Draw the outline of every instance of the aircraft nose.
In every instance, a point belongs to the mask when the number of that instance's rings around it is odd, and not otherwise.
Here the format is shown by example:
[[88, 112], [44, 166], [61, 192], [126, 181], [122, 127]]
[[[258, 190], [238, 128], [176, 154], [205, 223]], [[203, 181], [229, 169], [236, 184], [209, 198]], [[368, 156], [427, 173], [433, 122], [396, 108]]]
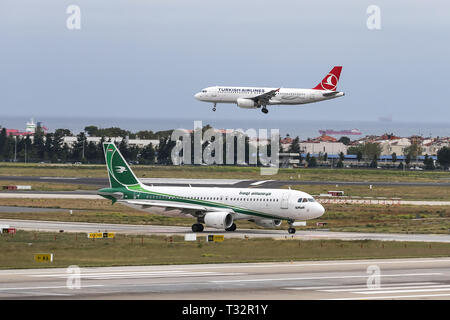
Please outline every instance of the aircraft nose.
[[325, 210], [323, 206], [319, 203], [316, 203], [317, 207], [317, 213], [318, 217], [322, 216], [324, 214]]
[[198, 100], [200, 100], [201, 96], [201, 95], [200, 91], [199, 93], [197, 93], [193, 96]]

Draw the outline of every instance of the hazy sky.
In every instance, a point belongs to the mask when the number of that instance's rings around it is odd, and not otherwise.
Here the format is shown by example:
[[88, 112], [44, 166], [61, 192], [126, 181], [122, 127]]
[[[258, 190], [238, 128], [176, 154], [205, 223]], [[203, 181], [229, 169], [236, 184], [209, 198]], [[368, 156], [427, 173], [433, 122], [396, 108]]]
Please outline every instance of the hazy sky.
[[[173, 116], [198, 120], [203, 118], [260, 119], [269, 117], [276, 119], [376, 120], [380, 117], [392, 117], [394, 121], [409, 121], [450, 122], [449, 93], [450, 59], [450, 3], [446, 1], [325, 0], [321, 1], [271, 1], [106, 0], [0, 0], [0, 116], [34, 116], [42, 119], [46, 116], [88, 117], [116, 117], [165, 118]], [[310, 88], [316, 85], [334, 65], [343, 65], [343, 70], [338, 88], [347, 94], [343, 98], [301, 106], [271, 107], [268, 116], [257, 110], [238, 109], [235, 105], [219, 105], [217, 113], [212, 113], [210, 105], [194, 99], [193, 95], [204, 87], [218, 85], [288, 87]], [[81, 30], [69, 30], [66, 26], [68, 5], [78, 5], [81, 10]], [[366, 25], [368, 17], [366, 10], [373, 3], [381, 8], [381, 30], [369, 30]]]

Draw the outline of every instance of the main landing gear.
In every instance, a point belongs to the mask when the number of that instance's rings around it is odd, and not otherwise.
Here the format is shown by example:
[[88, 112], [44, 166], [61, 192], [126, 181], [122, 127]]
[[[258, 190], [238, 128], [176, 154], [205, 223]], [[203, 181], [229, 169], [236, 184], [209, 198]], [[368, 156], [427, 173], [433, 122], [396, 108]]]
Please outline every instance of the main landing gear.
[[193, 224], [192, 227], [192, 231], [195, 232], [202, 232], [204, 230], [204, 226], [202, 224], [196, 223], [198, 224]]
[[[197, 223], [192, 225], [192, 231], [195, 232], [202, 232], [204, 230], [204, 226], [200, 223]], [[236, 229], [237, 228], [235, 223], [233, 223], [230, 227], [225, 229], [227, 231], [235, 231]]]
[[261, 110], [264, 114], [267, 114], [268, 112], [268, 110], [266, 106], [263, 106]]

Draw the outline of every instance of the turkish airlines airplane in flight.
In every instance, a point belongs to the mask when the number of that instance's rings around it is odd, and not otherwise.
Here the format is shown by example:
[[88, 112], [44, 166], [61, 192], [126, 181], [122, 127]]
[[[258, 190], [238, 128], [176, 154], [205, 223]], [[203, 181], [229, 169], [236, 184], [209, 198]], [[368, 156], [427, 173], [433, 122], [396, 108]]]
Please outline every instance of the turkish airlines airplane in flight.
[[345, 95], [344, 92], [336, 91], [337, 86], [342, 68], [342, 66], [335, 66], [323, 79], [317, 86], [311, 89], [285, 88], [249, 87], [234, 87], [220, 86], [208, 87], [195, 94], [195, 98], [201, 101], [213, 103], [213, 111], [216, 111], [216, 107], [217, 103], [231, 103], [236, 104], [242, 108], [262, 108], [262, 113], [268, 113], [267, 105], [293, 105], [310, 103], [337, 98]]
[[134, 174], [116, 146], [112, 143], [104, 143], [103, 146], [105, 155], [110, 187], [98, 190], [98, 194], [107, 199], [111, 200], [113, 204], [116, 202], [146, 211], [153, 212], [159, 209], [165, 211], [178, 210], [195, 218], [197, 222], [192, 225], [192, 232], [201, 232], [204, 228], [203, 224], [209, 227], [230, 231], [236, 231], [235, 220], [244, 219], [267, 228], [279, 227], [284, 219], [289, 225], [288, 233], [295, 233], [296, 220], [304, 221], [322, 216], [325, 210], [311, 195], [300, 191], [281, 189], [229, 188], [153, 186], [149, 186], [142, 184]]

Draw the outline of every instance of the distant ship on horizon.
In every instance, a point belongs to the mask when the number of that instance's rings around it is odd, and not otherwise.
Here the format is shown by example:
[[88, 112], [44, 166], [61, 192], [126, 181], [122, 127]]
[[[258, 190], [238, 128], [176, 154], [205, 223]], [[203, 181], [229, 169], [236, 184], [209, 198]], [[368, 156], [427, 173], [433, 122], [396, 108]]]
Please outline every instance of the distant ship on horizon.
[[362, 134], [359, 129], [343, 130], [338, 131], [330, 129], [325, 129], [327, 130], [319, 130], [319, 133], [322, 135], [360, 135]]

